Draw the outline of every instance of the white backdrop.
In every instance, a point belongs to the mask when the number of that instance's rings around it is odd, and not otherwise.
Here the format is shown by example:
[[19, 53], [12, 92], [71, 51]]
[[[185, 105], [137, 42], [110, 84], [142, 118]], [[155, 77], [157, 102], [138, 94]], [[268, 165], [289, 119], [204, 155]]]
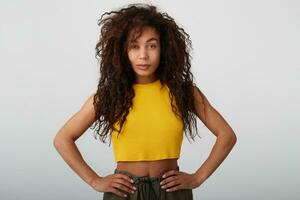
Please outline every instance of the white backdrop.
[[[299, 1], [283, 0], [249, 0], [245, 1], [229, 0], [227, 1], [143, 1], [154, 4], [174, 18], [178, 24], [190, 34], [194, 49], [192, 53], [192, 69], [196, 83], [212, 104], [232, 126], [238, 138], [236, 145], [225, 161], [220, 166], [201, 186], [193, 190], [195, 199], [212, 200], [220, 199], [225, 200], [280, 200], [284, 199], [293, 200], [300, 199], [299, 187], [300, 177], [299, 135], [300, 103], [299, 87], [300, 77], [300, 5]], [[1, 127], [0, 154], [1, 158], [0, 183], [0, 200], [27, 200], [54, 199], [63, 200], [102, 199], [102, 194], [94, 190], [73, 172], [54, 149], [53, 138], [59, 129], [81, 106], [87, 98], [96, 88], [98, 77], [98, 68], [94, 49], [100, 31], [97, 22], [101, 14], [112, 9], [117, 9], [133, 1], [75, 1], [59, 0], [44, 1], [0, 0], [0, 88], [1, 94], [0, 113]], [[112, 148], [94, 139], [92, 130], [88, 130], [76, 143], [87, 163], [100, 175], [109, 175], [115, 167]], [[207, 158], [216, 139], [212, 133], [198, 120], [200, 138], [190, 145], [185, 137], [179, 162], [180, 170], [188, 172], [195, 172]]]

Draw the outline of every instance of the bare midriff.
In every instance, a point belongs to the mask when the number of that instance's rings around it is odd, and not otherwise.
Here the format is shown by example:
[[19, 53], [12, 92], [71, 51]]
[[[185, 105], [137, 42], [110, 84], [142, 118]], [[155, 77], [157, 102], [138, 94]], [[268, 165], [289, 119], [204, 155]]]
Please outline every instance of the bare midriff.
[[124, 170], [134, 175], [139, 176], [145, 176], [154, 177], [161, 176], [164, 172], [175, 169], [177, 168], [178, 164], [177, 162], [178, 158], [173, 158], [175, 159], [167, 159], [151, 161], [118, 161], [117, 164], [117, 169], [120, 170]]

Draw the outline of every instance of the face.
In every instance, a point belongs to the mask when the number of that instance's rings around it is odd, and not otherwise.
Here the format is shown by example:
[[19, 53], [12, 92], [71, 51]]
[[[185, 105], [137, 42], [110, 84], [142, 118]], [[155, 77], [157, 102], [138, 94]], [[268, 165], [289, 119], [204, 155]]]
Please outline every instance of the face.
[[130, 63], [132, 68], [135, 73], [137, 83], [147, 83], [152, 82], [157, 79], [155, 72], [159, 65], [160, 59], [160, 51], [161, 49], [160, 44], [160, 40], [158, 32], [152, 27], [148, 26], [144, 27], [140, 36], [134, 41], [129, 41], [128, 46], [127, 52]]

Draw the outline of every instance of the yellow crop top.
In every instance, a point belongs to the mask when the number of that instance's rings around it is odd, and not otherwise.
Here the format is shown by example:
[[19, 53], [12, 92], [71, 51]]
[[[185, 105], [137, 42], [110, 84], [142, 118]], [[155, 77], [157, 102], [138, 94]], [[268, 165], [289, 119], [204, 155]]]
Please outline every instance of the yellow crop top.
[[[112, 131], [112, 141], [115, 161], [145, 161], [175, 158], [179, 158], [180, 154], [183, 136], [183, 121], [172, 111], [171, 102], [169, 95], [169, 88], [165, 85], [160, 90], [161, 84], [159, 79], [153, 82], [144, 84], [140, 83], [136, 83], [132, 86], [136, 94], [133, 98], [133, 106], [130, 110], [119, 136], [117, 131]], [[114, 125], [119, 131], [119, 121]], [[174, 105], [177, 106], [175, 101]]]

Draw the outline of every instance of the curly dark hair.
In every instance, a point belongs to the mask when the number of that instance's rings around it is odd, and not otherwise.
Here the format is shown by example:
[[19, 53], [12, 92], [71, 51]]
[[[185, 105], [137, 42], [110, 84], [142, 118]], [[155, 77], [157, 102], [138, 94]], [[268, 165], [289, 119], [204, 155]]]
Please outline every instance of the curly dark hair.
[[[128, 35], [132, 29], [136, 33], [141, 33], [143, 27], [148, 26], [155, 28], [160, 36], [161, 52], [159, 65], [155, 72], [156, 76], [162, 85], [166, 84], [169, 89], [169, 96], [171, 100], [172, 111], [183, 120], [185, 135], [188, 128], [190, 137], [194, 140], [195, 136], [192, 131], [192, 125], [196, 130], [196, 134], [201, 138], [198, 134], [193, 92], [193, 76], [191, 72], [190, 56], [189, 52], [192, 47], [190, 36], [185, 32], [183, 28], [178, 27], [173, 18], [166, 13], [158, 12], [156, 6], [147, 4], [131, 4], [117, 11], [105, 12], [98, 21], [98, 26], [102, 26], [101, 31], [100, 38], [95, 48], [96, 52], [95, 56], [98, 60], [100, 64], [100, 79], [98, 84], [97, 91], [94, 95], [94, 106], [96, 114], [93, 129], [97, 126], [96, 133], [104, 144], [108, 133], [111, 135], [112, 131], [116, 131], [120, 134], [127, 115], [132, 104], [132, 100], [135, 94], [132, 86], [135, 82], [135, 76], [127, 54], [128, 40]], [[118, 131], [114, 126], [115, 122], [120, 122], [120, 128]], [[177, 107], [174, 106], [174, 97]], [[110, 16], [104, 18], [106, 14]], [[202, 96], [200, 90], [196, 87]], [[104, 127], [102, 131], [99, 131]]]

